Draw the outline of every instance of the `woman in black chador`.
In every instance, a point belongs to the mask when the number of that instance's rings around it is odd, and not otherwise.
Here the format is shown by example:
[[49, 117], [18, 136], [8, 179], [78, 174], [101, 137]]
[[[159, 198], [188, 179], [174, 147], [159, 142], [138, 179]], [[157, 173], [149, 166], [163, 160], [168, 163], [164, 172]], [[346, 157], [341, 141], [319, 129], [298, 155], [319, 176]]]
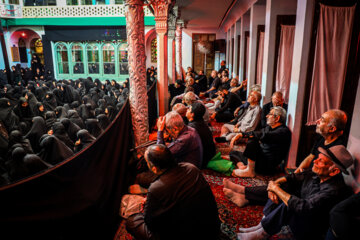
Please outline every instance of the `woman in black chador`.
[[100, 127], [105, 131], [105, 129], [109, 126], [111, 122], [108, 117], [104, 114], [99, 114], [97, 117], [97, 118], [99, 122]]
[[55, 112], [58, 119], [60, 120], [64, 118], [67, 118], [67, 112], [63, 106], [58, 106], [55, 108]]
[[95, 137], [90, 134], [87, 130], [83, 129], [79, 131], [78, 130], [77, 136], [78, 140], [75, 143], [75, 152], [78, 152], [85, 148], [92, 143], [95, 139]]
[[85, 122], [86, 128], [92, 136], [93, 135], [96, 139], [103, 131], [101, 127], [100, 127], [98, 119], [87, 119]]
[[71, 121], [67, 118], [64, 118], [59, 121], [63, 124], [67, 133], [71, 140], [74, 142], [77, 140], [77, 132], [81, 130], [81, 128], [77, 125]]
[[31, 69], [34, 76], [36, 73], [36, 69], [37, 69], [41, 70], [42, 68], [41, 60], [40, 59], [37, 54], [33, 54], [32, 56], [31, 63]]
[[74, 143], [70, 138], [67, 133], [64, 126], [61, 122], [55, 122], [52, 127], [52, 134], [55, 136], [64, 143], [71, 149], [74, 149]]
[[64, 160], [73, 155], [73, 151], [60, 140], [56, 137], [52, 135], [45, 134], [41, 137], [40, 142], [40, 147], [41, 149], [38, 155], [42, 160], [53, 165], [54, 165]]
[[77, 125], [84, 130], [85, 126], [83, 121], [76, 110], [69, 110], [68, 113], [68, 117], [70, 120], [71, 121]]
[[30, 130], [25, 137], [25, 138], [29, 139], [30, 142], [33, 150], [36, 153], [40, 151], [39, 141], [42, 135], [46, 133], [46, 125], [45, 121], [42, 117], [38, 116], [37, 116], [33, 118], [33, 122], [32, 126]]
[[43, 100], [43, 104], [47, 112], [48, 111], [54, 111], [57, 106], [57, 101], [53, 93], [51, 92], [47, 92], [45, 96], [45, 99]]
[[4, 124], [7, 131], [10, 132], [15, 129], [18, 129], [19, 120], [18, 118], [13, 111], [13, 107], [12, 107], [10, 102], [9, 99], [5, 98], [0, 98], [0, 121]]

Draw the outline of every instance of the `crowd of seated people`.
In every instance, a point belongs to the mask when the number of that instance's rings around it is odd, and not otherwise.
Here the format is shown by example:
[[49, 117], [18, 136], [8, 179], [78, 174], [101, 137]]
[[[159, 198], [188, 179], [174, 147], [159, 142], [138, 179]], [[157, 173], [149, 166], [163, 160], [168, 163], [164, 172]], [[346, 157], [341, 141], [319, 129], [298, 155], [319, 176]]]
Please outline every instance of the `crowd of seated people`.
[[[287, 157], [291, 141], [291, 133], [286, 124], [286, 104], [280, 92], [274, 92], [270, 102], [260, 108], [261, 92], [260, 85], [251, 86], [247, 97], [247, 81], [230, 77], [223, 61], [219, 71], [213, 70], [208, 79], [201, 70], [197, 74], [190, 66], [183, 79], [179, 79], [169, 89], [172, 98], [169, 112], [157, 120], [157, 144], [147, 148], [143, 157], [145, 167], [136, 176], [135, 184], [130, 187], [130, 193], [148, 193], [143, 212], [129, 216], [126, 226], [129, 232], [138, 239], [219, 239], [220, 224], [215, 200], [208, 184], [200, 172], [217, 153], [210, 127], [213, 121], [222, 123], [221, 134], [215, 142], [229, 142], [229, 148], [240, 143], [245, 145], [245, 152], [232, 151], [229, 158], [235, 165], [233, 177], [254, 177], [258, 174], [274, 175]], [[23, 81], [16, 85], [3, 84], [0, 93], [0, 136], [1, 166], [2, 181], [6, 183], [51, 167], [84, 148], [96, 139], [114, 118], [129, 91], [129, 82], [125, 81], [122, 85], [113, 80], [102, 83], [97, 78], [94, 82], [89, 78], [72, 81]], [[263, 218], [257, 227], [239, 229], [238, 239], [265, 239], [279, 232], [287, 224], [296, 238], [322, 239], [326, 233], [330, 220], [332, 224], [328, 236], [345, 233], [334, 217], [340, 216], [345, 206], [358, 202], [358, 195], [345, 202], [329, 214], [332, 208], [351, 194], [344, 182], [342, 174], [348, 174], [347, 168], [352, 165], [353, 159], [344, 146], [343, 133], [347, 120], [346, 113], [336, 109], [325, 112], [317, 122], [316, 132], [321, 136], [309, 154], [294, 173], [257, 187], [245, 187], [224, 179], [224, 194], [229, 200], [241, 207], [251, 203], [265, 205]], [[156, 76], [156, 69], [150, 67], [147, 71], [147, 85], [151, 86]]]
[[[192, 185], [179, 192], [173, 185], [174, 178], [167, 176], [168, 167], [160, 167], [157, 158], [161, 158], [160, 149], [164, 148], [175, 162], [173, 166], [181, 166], [190, 164], [198, 169], [204, 169], [215, 154], [216, 149], [210, 129], [211, 121], [207, 121], [206, 112], [210, 112], [210, 120], [223, 123], [220, 137], [214, 139], [218, 142], [230, 142], [230, 148], [239, 143], [245, 144], [245, 152], [235, 151], [230, 152], [230, 159], [236, 166], [233, 172], [233, 177], [254, 177], [258, 174], [274, 176], [280, 169], [289, 152], [291, 140], [291, 132], [286, 125], [286, 114], [287, 106], [280, 91], [272, 95], [271, 101], [261, 108], [259, 104], [261, 99], [260, 86], [256, 85], [250, 88], [249, 95], [246, 99], [247, 80], [240, 82], [235, 78], [229, 80], [228, 70], [222, 64], [222, 70], [219, 74], [214, 70], [211, 74], [211, 82], [200, 70], [198, 75], [190, 66], [185, 75], [185, 80], [178, 80], [169, 89], [172, 100], [170, 104], [171, 111], [164, 116], [159, 117], [157, 125], [157, 145], [148, 147], [144, 155], [149, 171], [138, 174], [135, 184], [129, 190], [133, 193], [147, 193], [144, 211], [129, 218], [127, 222], [127, 229], [138, 239], [149, 239], [153, 236], [168, 234], [167, 230], [172, 229], [173, 219], [186, 216], [188, 220], [194, 218], [193, 214], [178, 209], [194, 197], [203, 198], [196, 190], [200, 185]], [[239, 228], [238, 239], [265, 239], [279, 232], [283, 226], [288, 225], [296, 238], [323, 239], [329, 226], [329, 212], [335, 205], [349, 196], [351, 192], [344, 182], [342, 173], [347, 174], [347, 168], [353, 164], [353, 158], [343, 145], [342, 135], [346, 124], [346, 114], [342, 111], [334, 109], [324, 113], [317, 123], [317, 131], [322, 137], [316, 142], [310, 155], [305, 159], [294, 173], [270, 182], [268, 185], [256, 187], [244, 187], [224, 178], [224, 194], [232, 202], [241, 207], [251, 203], [265, 205], [264, 217], [258, 225], [249, 229]], [[348, 205], [352, 206], [357, 203], [360, 195], [356, 194], [332, 211], [332, 224], [328, 234], [334, 237], [336, 232], [348, 235], [339, 221], [334, 220], [334, 216], [340, 216], [345, 219], [345, 214], [337, 211], [346, 211]], [[159, 187], [167, 190], [166, 196], [172, 195], [176, 203], [168, 205], [168, 198], [159, 196], [164, 191], [158, 191]], [[207, 221], [216, 224], [217, 219], [208, 217]], [[159, 227], [160, 223], [170, 226], [165, 229]], [[164, 201], [166, 206], [157, 204], [157, 201]], [[194, 201], [193, 209], [198, 208], [198, 204]], [[180, 185], [182, 184], [182, 178], [177, 177]], [[208, 211], [211, 212], [211, 206], [207, 205]], [[192, 228], [185, 224], [187, 230]], [[192, 198], [185, 197], [188, 193]], [[206, 79], [207, 86], [203, 87]], [[193, 230], [197, 235], [199, 231]]]
[[33, 79], [26, 81], [21, 78], [19, 83], [14, 84], [0, 83], [0, 184], [8, 184], [34, 174], [57, 164], [85, 148], [101, 135], [115, 118], [117, 113], [127, 99], [129, 84], [128, 80], [120, 84], [114, 80], [103, 83], [98, 79], [92, 80], [89, 76], [87, 79], [69, 80], [61, 80], [57, 81], [50, 79], [46, 81]]

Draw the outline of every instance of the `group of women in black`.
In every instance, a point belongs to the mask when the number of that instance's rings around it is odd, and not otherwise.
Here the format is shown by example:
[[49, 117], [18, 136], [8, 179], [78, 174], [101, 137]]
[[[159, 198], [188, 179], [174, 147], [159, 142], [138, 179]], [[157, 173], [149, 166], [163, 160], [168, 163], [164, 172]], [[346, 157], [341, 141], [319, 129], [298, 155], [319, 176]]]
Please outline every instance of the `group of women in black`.
[[128, 80], [121, 85], [114, 80], [106, 80], [104, 84], [97, 78], [93, 81], [90, 77], [86, 79], [53, 81], [30, 80], [27, 84], [12, 85], [8, 84], [0, 85], [0, 184], [7, 184], [44, 170], [57, 164], [85, 148], [101, 135], [114, 119], [126, 100], [129, 90]]

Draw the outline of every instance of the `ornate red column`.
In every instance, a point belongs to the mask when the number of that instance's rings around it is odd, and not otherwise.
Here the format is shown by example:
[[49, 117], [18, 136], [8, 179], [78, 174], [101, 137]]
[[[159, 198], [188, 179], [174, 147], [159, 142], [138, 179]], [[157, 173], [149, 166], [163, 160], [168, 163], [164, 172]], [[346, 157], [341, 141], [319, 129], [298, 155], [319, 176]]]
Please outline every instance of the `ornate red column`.
[[169, 7], [172, 5], [172, 0], [148, 0], [149, 3], [154, 10], [155, 20], [156, 23], [155, 28], [157, 34], [158, 46], [158, 50], [157, 73], [158, 81], [157, 88], [158, 86], [159, 109], [159, 115], [164, 115], [168, 110], [168, 102], [169, 98], [168, 89], [168, 84], [167, 61], [167, 32]]
[[176, 76], [177, 76], [176, 79], [182, 79], [183, 75], [182, 70], [182, 30], [184, 26], [184, 21], [182, 20], [178, 20], [176, 26], [176, 33], [175, 31], [176, 37]]
[[[129, 77], [130, 75], [130, 93], [129, 97], [132, 117], [134, 136], [135, 134], [135, 145], [138, 146], [148, 141], [148, 102], [146, 82], [145, 44], [144, 25], [144, 19], [143, 0], [126, 0], [126, 24], [128, 47]], [[143, 148], [138, 151], [143, 152]]]
[[168, 29], [167, 33], [168, 39], [168, 78], [169, 84], [174, 83], [175, 83], [176, 77], [176, 69], [175, 60], [176, 62], [175, 53], [175, 40], [176, 22], [178, 10], [178, 6], [174, 6], [169, 12], [168, 21]]

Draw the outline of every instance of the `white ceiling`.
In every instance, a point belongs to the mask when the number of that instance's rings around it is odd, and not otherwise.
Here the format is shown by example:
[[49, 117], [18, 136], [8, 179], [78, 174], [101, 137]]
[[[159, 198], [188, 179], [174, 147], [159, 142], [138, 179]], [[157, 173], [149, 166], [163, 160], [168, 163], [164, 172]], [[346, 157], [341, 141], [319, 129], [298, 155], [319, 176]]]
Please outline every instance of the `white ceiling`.
[[190, 29], [199, 29], [218, 28], [224, 16], [234, 0], [176, 0], [176, 5], [178, 5], [181, 12], [181, 19], [185, 20], [187, 23], [186, 27]]

